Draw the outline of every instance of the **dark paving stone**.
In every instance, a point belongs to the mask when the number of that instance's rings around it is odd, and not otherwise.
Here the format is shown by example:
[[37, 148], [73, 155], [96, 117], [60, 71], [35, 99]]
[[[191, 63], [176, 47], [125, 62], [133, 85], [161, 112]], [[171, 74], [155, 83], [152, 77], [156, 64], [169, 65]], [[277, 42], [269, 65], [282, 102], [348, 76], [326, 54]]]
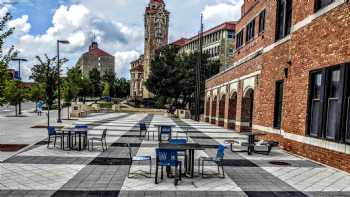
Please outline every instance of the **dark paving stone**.
[[111, 158], [101, 157], [97, 157], [87, 165], [130, 165], [130, 159], [128, 158]]
[[12, 157], [3, 162], [4, 163], [11, 163], [30, 164], [73, 164], [77, 165], [88, 164], [95, 158], [89, 157], [63, 157], [43, 156], [14, 156], [16, 157]]
[[258, 167], [257, 165], [252, 162], [248, 160], [240, 159], [241, 160], [231, 159], [224, 159], [224, 166], [241, 167]]
[[284, 191], [278, 192], [280, 191], [274, 192], [276, 191], [247, 191], [244, 193], [246, 193], [248, 197], [308, 197], [304, 193], [296, 191]]
[[29, 145], [27, 144], [0, 144], [0, 151], [5, 152], [16, 152], [25, 147]]
[[115, 143], [111, 144], [111, 147], [127, 147], [127, 144], [130, 144], [131, 147], [140, 147], [141, 145], [141, 143]]
[[325, 166], [321, 165], [311, 161], [307, 160], [278, 160], [278, 162], [283, 162], [289, 164], [287, 165], [275, 165], [269, 162], [273, 162], [277, 160], [255, 160], [251, 162], [253, 162], [257, 165], [261, 167], [310, 167], [325, 168]]
[[312, 197], [350, 197], [350, 192], [304, 192], [307, 196]]
[[119, 193], [119, 191], [88, 191], [70, 190], [60, 190], [56, 192], [51, 196], [54, 197], [118, 197]]

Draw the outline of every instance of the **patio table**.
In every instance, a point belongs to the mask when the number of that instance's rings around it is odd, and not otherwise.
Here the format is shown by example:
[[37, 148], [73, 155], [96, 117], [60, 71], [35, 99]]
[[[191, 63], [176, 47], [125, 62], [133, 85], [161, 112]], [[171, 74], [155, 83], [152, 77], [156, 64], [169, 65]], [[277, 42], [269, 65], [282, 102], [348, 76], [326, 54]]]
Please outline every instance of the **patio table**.
[[[161, 142], [161, 137], [160, 132], [162, 127], [168, 127], [175, 128], [176, 126], [177, 125], [169, 124], [154, 124], [154, 126], [158, 128], [158, 141]], [[170, 132], [170, 139], [172, 135]]]
[[242, 132], [239, 134], [243, 135], [248, 136], [248, 144], [247, 142], [248, 150], [248, 155], [251, 155], [254, 151], [255, 141], [255, 137], [258, 136], [263, 136], [267, 134], [264, 132]]
[[[73, 149], [80, 151], [84, 149], [85, 149], [87, 140], [88, 131], [87, 129], [73, 128], [65, 128], [61, 130], [64, 136], [66, 132], [67, 134], [67, 144], [68, 150], [75, 150]], [[76, 138], [75, 138], [75, 142], [73, 146], [73, 133], [75, 137], [77, 135], [78, 135], [78, 146], [76, 146]], [[85, 139], [85, 143], [82, 143], [82, 139], [81, 141], [82, 135]], [[63, 142], [63, 148], [65, 151], [64, 146], [64, 139]]]
[[178, 144], [163, 143], [159, 143], [159, 148], [165, 149], [180, 150], [185, 150], [189, 152], [189, 156], [185, 162], [187, 163], [185, 171], [186, 176], [187, 174], [191, 178], [195, 177], [194, 176], [194, 167], [195, 165], [194, 160], [194, 156], [195, 150], [203, 150], [205, 149], [201, 147], [200, 144], [196, 143]]

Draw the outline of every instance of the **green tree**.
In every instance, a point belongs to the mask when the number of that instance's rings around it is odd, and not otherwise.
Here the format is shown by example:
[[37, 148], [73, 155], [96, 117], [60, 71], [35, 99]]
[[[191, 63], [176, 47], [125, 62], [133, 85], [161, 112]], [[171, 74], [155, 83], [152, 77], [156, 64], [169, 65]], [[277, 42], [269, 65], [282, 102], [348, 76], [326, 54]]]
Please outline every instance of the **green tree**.
[[7, 25], [8, 23], [11, 19], [11, 15], [7, 12], [0, 20], [0, 106], [6, 103], [5, 94], [5, 87], [9, 76], [7, 71], [8, 65], [12, 58], [16, 57], [18, 52], [14, 50], [14, 49], [13, 45], [7, 53], [3, 52], [3, 47], [5, 43], [5, 41], [9, 36], [13, 34], [14, 28], [8, 28]]
[[95, 97], [101, 97], [102, 90], [101, 89], [101, 75], [97, 68], [92, 69], [89, 73], [89, 78], [91, 82], [92, 86], [92, 96]]
[[[198, 52], [187, 54], [178, 54], [178, 48], [170, 45], [157, 51], [154, 59], [151, 63], [151, 71], [149, 79], [146, 82], [146, 87], [159, 98], [163, 98], [163, 102], [160, 104], [165, 104], [165, 101], [170, 100], [180, 107], [186, 107], [189, 103], [191, 109], [194, 101], [194, 96], [196, 81], [196, 67], [199, 61], [200, 55]], [[201, 82], [200, 80], [202, 100], [204, 97], [205, 80], [219, 71], [220, 63], [217, 61], [210, 61], [208, 54], [202, 54], [202, 65], [200, 73], [201, 77]]]
[[169, 98], [175, 98], [180, 96], [181, 92], [177, 91], [182, 88], [179, 85], [179, 78], [177, 57], [178, 49], [171, 45], [169, 45], [158, 50], [155, 57], [153, 61], [152, 59], [149, 79], [145, 82], [147, 89], [158, 97], [162, 97], [161, 105], [164, 105], [168, 97]]
[[128, 96], [129, 94], [130, 96], [130, 81], [125, 79], [126, 78], [117, 78], [115, 81], [115, 90], [116, 94], [115, 96], [119, 98], [124, 98]]
[[71, 105], [71, 102], [78, 96], [79, 90], [78, 84], [76, 84], [69, 80], [65, 80], [63, 86], [63, 95], [64, 101], [67, 105], [67, 115], [68, 121], [70, 118], [69, 113], [69, 109]]
[[108, 82], [104, 82], [103, 85], [103, 93], [102, 93], [104, 97], [106, 97], [110, 96], [110, 90], [111, 88], [109, 83]]
[[7, 81], [6, 82], [5, 91], [5, 95], [4, 93], [6, 99], [10, 105], [16, 106], [15, 115], [18, 116], [18, 114], [17, 105], [24, 100], [25, 96], [25, 92], [24, 92], [23, 88], [19, 87], [22, 85], [20, 81], [13, 80], [9, 80]]
[[31, 101], [36, 103], [36, 107], [37, 106], [37, 102], [45, 97], [45, 84], [34, 84], [34, 86], [33, 84], [29, 90], [28, 89], [27, 95], [27, 99]]
[[116, 95], [116, 75], [114, 73], [106, 72], [103, 77], [103, 81], [108, 83], [110, 87], [110, 90], [109, 94], [111, 97], [115, 97]]
[[80, 84], [79, 85], [79, 92], [78, 96], [82, 98], [83, 102], [84, 104], [85, 102], [87, 97], [88, 97], [94, 94], [93, 93], [92, 83], [88, 77], [83, 77]]

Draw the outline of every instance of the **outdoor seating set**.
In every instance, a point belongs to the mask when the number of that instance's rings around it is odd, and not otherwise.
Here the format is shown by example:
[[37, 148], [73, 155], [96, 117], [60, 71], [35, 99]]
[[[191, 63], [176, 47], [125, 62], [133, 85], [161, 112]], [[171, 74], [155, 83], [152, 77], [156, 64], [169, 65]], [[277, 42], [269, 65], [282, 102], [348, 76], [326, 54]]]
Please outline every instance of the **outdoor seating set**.
[[[179, 138], [173, 138], [172, 132], [175, 125], [160, 125], [153, 125], [158, 128], [158, 146], [155, 151], [156, 155], [155, 183], [158, 184], [159, 182], [158, 178], [160, 169], [160, 178], [164, 179], [164, 167], [166, 170], [166, 174], [168, 178], [175, 178], [174, 183], [176, 186], [180, 180], [181, 182], [183, 176], [190, 178], [194, 178], [195, 154], [195, 150], [205, 150], [197, 143], [188, 142], [188, 134], [187, 136], [188, 129], [186, 129], [186, 139]], [[131, 163], [129, 170], [129, 178], [133, 178], [138, 175], [144, 176], [148, 178], [152, 178], [152, 160], [151, 156], [132, 156], [132, 148], [128, 144]], [[222, 178], [225, 178], [223, 163], [225, 145], [219, 145], [217, 151], [216, 157], [202, 157], [198, 158], [198, 175], [201, 174], [203, 178], [210, 174], [204, 174], [204, 166], [205, 162], [212, 162], [216, 164], [218, 168], [218, 173], [214, 175], [217, 175]], [[139, 161], [149, 162], [150, 167], [148, 171], [136, 170], [138, 171], [131, 172], [131, 167], [133, 162], [141, 162]], [[145, 123], [140, 123], [140, 137], [144, 137], [148, 136], [149, 140], [149, 131]], [[172, 168], [174, 168], [174, 173], [172, 173]]]
[[[236, 137], [232, 139], [228, 140], [225, 140], [225, 143], [230, 144], [231, 150], [233, 152], [247, 152], [249, 156], [253, 153], [264, 154], [269, 155], [273, 147], [279, 146], [278, 142], [274, 141], [257, 140], [256, 137], [259, 136], [263, 136], [267, 134], [263, 132], [241, 132], [240, 134], [248, 137], [248, 139], [246, 142], [246, 138], [240, 137]], [[247, 150], [234, 150], [232, 146], [236, 144], [245, 147], [247, 147]]]
[[53, 139], [54, 147], [56, 147], [56, 144], [57, 138], [60, 139], [60, 148], [67, 151], [71, 150], [75, 150], [79, 151], [86, 150], [86, 147], [89, 151], [93, 151], [94, 147], [93, 149], [94, 142], [100, 142], [102, 147], [102, 150], [105, 151], [107, 150], [107, 144], [106, 139], [107, 133], [107, 129], [104, 129], [101, 136], [99, 137], [91, 136], [91, 138], [88, 134], [89, 129], [88, 125], [80, 124], [78, 124], [73, 127], [66, 127], [60, 130], [58, 130], [54, 127], [48, 127], [48, 140], [47, 145], [48, 149], [50, 147], [51, 139]]

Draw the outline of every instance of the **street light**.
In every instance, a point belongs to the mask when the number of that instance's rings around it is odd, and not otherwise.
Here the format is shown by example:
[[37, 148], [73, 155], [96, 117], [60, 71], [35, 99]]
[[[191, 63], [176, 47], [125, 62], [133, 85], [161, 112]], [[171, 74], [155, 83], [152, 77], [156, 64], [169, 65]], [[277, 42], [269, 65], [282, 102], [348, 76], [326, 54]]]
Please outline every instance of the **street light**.
[[60, 62], [59, 49], [59, 45], [62, 44], [69, 44], [69, 41], [65, 40], [57, 40], [57, 64], [58, 80], [58, 118], [57, 122], [60, 123], [62, 123], [61, 116], [61, 100], [60, 83]]
[[[10, 59], [13, 61], [17, 61], [18, 63], [18, 79], [21, 83], [21, 62], [27, 62], [28, 60], [24, 58], [14, 58]], [[18, 103], [19, 115], [20, 115], [22, 114], [21, 109], [21, 102]]]

